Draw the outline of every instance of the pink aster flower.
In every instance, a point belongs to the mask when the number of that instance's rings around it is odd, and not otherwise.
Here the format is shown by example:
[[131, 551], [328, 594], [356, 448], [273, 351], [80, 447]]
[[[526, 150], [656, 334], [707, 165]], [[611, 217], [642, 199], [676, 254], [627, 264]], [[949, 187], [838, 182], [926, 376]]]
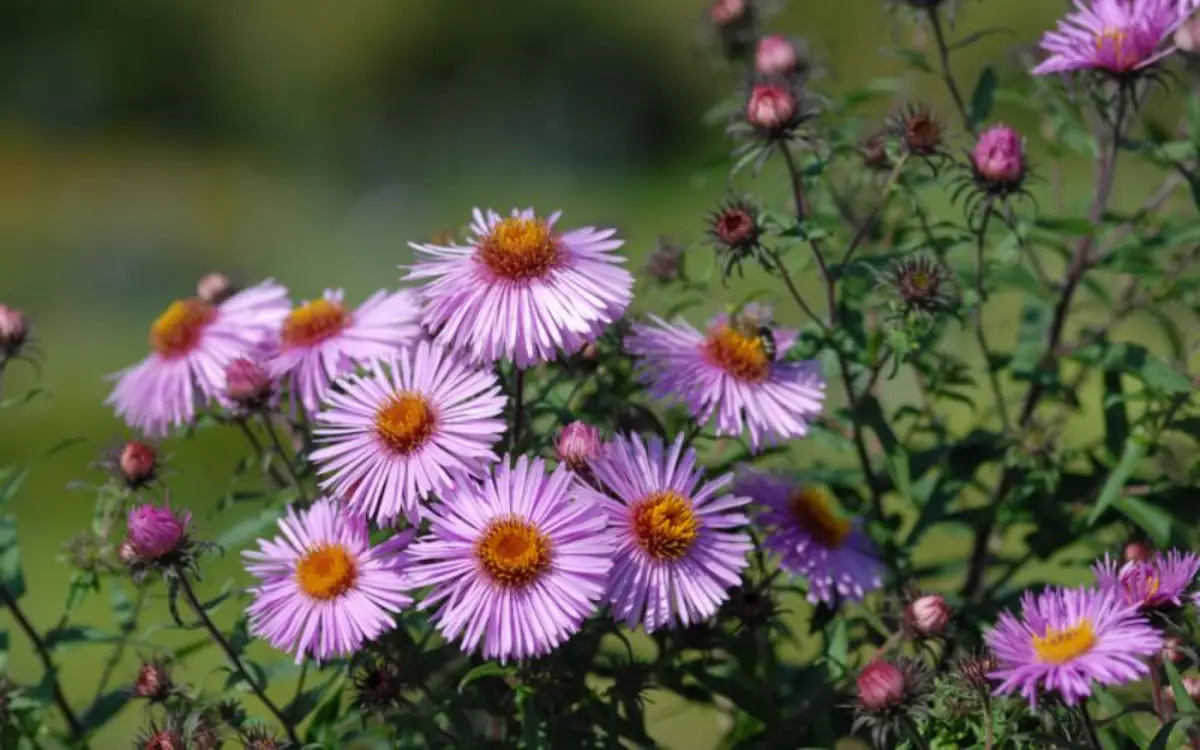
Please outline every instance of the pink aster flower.
[[822, 410], [825, 386], [818, 361], [788, 362], [779, 357], [797, 341], [796, 331], [746, 324], [747, 317], [732, 322], [727, 315], [717, 315], [703, 334], [681, 319], [672, 324], [653, 316], [650, 324], [636, 324], [626, 344], [630, 352], [642, 358], [639, 374], [655, 397], [683, 401], [695, 417], [704, 424], [716, 415], [716, 434], [738, 436], [747, 431], [751, 448], [807, 435], [810, 423]]
[[779, 557], [781, 568], [790, 574], [803, 576], [809, 581], [808, 600], [814, 603], [823, 602], [835, 607], [839, 599], [861, 600], [867, 592], [880, 588], [885, 567], [877, 556], [870, 540], [863, 531], [860, 519], [848, 520], [835, 511], [832, 499], [821, 487], [798, 484], [784, 477], [753, 471], [739, 475], [735, 488], [738, 493], [748, 496], [761, 508], [755, 521], [766, 530], [764, 545]]
[[432, 621], [447, 640], [458, 641], [467, 653], [479, 648], [486, 659], [526, 659], [546, 654], [567, 640], [597, 608], [611, 563], [612, 539], [605, 529], [605, 519], [578, 491], [579, 484], [564, 465], [547, 476], [544, 460], [521, 457], [513, 463], [508, 456], [482, 484], [465, 481], [431, 511], [431, 533], [417, 540], [409, 550], [408, 584], [414, 588], [433, 587], [420, 608], [437, 607]]
[[173, 510], [168, 506], [158, 506], [150, 503], [135, 506], [129, 510], [127, 521], [127, 536], [126, 540], [137, 557], [145, 561], [157, 560], [174, 554], [182, 549], [187, 541], [187, 533], [191, 520], [190, 512], [185, 511], [180, 513]]
[[1039, 690], [1056, 691], [1068, 706], [1090, 697], [1093, 682], [1114, 686], [1136, 680], [1148, 673], [1147, 659], [1158, 653], [1163, 645], [1163, 637], [1138, 611], [1137, 605], [1126, 604], [1113, 592], [1085, 588], [1069, 589], [1050, 588], [1038, 595], [1026, 591], [1022, 598], [1020, 620], [1010, 612], [1002, 613], [995, 627], [985, 634], [985, 641], [996, 657], [997, 667], [990, 676], [1001, 683], [995, 688], [998, 694], [1020, 693], [1032, 705], [1037, 705]]
[[397, 353], [401, 348], [416, 342], [420, 335], [419, 310], [412, 294], [406, 290], [390, 293], [385, 290], [378, 290], [352, 312], [345, 307], [342, 290], [327, 290], [322, 298], [303, 303], [287, 314], [282, 326], [278, 344], [267, 363], [268, 372], [273, 378], [284, 379], [288, 386], [294, 403], [298, 402], [310, 413], [315, 411], [326, 396], [334, 379], [352, 370], [354, 366]]
[[1190, 589], [1200, 569], [1200, 556], [1173, 550], [1166, 554], [1156, 553], [1147, 559], [1130, 561], [1120, 565], [1107, 556], [1092, 567], [1101, 590], [1111, 591], [1125, 603], [1137, 605], [1144, 611], [1183, 606], [1184, 599], [1190, 598]]
[[216, 304], [193, 298], [175, 301], [152, 324], [149, 337], [152, 353], [140, 363], [109, 377], [117, 382], [106, 401], [129, 426], [149, 436], [164, 437], [172, 428], [192, 422], [197, 410], [217, 398], [225, 384], [225, 367], [234, 360], [250, 355], [272, 337], [287, 314], [288, 306], [285, 289], [272, 280], [239, 292]]
[[386, 525], [402, 513], [415, 525], [421, 520], [420, 500], [449, 485], [454, 475], [483, 476], [488, 465], [498, 459], [491, 449], [506, 425], [499, 417], [505, 404], [495, 372], [468, 366], [436, 343], [422, 342], [415, 347], [379, 360], [369, 375], [345, 377], [328, 397], [327, 408], [316, 416], [315, 438], [322, 447], [312, 453], [311, 459], [323, 476], [322, 487], [345, 502], [350, 510]]
[[248, 610], [251, 632], [282, 650], [295, 653], [297, 664], [308, 654], [318, 661], [351, 654], [365, 643], [394, 628], [393, 614], [412, 603], [403, 586], [400, 554], [412, 539], [412, 531], [401, 533], [380, 545], [371, 546], [366, 520], [349, 515], [328, 499], [323, 498], [298, 513], [292, 508], [279, 522], [280, 535], [271, 540], [259, 540], [258, 549], [243, 552], [247, 570], [261, 582], [251, 589], [254, 599]]
[[614, 565], [608, 584], [607, 598], [612, 605], [614, 616], [632, 628], [640, 622], [648, 632], [664, 627], [693, 625], [712, 616], [729, 596], [729, 588], [738, 584], [752, 545], [748, 533], [741, 528], [749, 522], [741, 509], [750, 499], [722, 492], [732, 480], [731, 473], [705, 483], [693, 450], [684, 448], [681, 434], [668, 449], [658, 436], [645, 442], [637, 435], [617, 436], [591, 465], [594, 475], [610, 492], [582, 486], [580, 495], [591, 498], [603, 512], [617, 537]]
[[1195, 0], [1074, 0], [1076, 10], [1058, 22], [1057, 30], [1043, 34], [1040, 46], [1049, 53], [1048, 57], [1031, 71], [1036, 75], [1084, 70], [1097, 70], [1116, 75], [1126, 75], [1153, 64], [1172, 52], [1176, 48], [1167, 42], [1176, 29], [1185, 22], [1198, 5]]
[[624, 244], [611, 229], [585, 228], [562, 232], [554, 230], [561, 213], [555, 212], [547, 218], [538, 217], [532, 209], [514, 210], [509, 218], [476, 209], [470, 229], [474, 236], [466, 246], [410, 245], [427, 258], [410, 267], [404, 280], [426, 281], [420, 292], [426, 305], [424, 324], [450, 346], [464, 349], [481, 362], [512, 360], [520, 368], [555, 359], [559, 350], [571, 354], [596, 339], [605, 327], [620, 317], [632, 298], [633, 275], [619, 265], [625, 260], [613, 252]]

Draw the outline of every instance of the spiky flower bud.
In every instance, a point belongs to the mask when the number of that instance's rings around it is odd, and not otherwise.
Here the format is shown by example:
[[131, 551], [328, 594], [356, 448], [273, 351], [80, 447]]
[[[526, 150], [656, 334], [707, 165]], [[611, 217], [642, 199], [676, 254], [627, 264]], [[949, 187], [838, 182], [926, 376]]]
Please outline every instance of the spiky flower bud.
[[0, 303], [0, 363], [19, 356], [28, 341], [29, 333], [29, 326], [23, 313], [19, 310], [4, 304]]
[[924, 637], [938, 637], [944, 633], [952, 617], [952, 611], [941, 595], [932, 594], [919, 597], [912, 601], [905, 610], [905, 622], [912, 631]]
[[770, 83], [764, 83], [753, 86], [745, 106], [745, 116], [748, 123], [769, 137], [782, 137], [795, 126], [799, 112], [799, 104], [794, 93], [786, 86]]
[[988, 193], [1007, 193], [1018, 189], [1026, 176], [1026, 164], [1024, 150], [1024, 139], [1016, 130], [1000, 123], [982, 132], [971, 153], [971, 165], [978, 183]]
[[137, 440], [131, 440], [121, 448], [116, 461], [117, 474], [126, 487], [132, 490], [141, 488], [151, 483], [157, 478], [158, 470], [158, 452], [154, 446]]
[[856, 678], [855, 729], [861, 726], [868, 726], [878, 747], [890, 746], [887, 741], [889, 734], [900, 732], [902, 725], [919, 715], [927, 713], [932, 684], [932, 676], [924, 663], [913, 659], [902, 658], [893, 663], [877, 657], [865, 666]]
[[717, 210], [711, 213], [708, 220], [708, 233], [716, 249], [718, 256], [723, 262], [723, 272], [726, 278], [736, 269], [741, 274], [741, 264], [747, 259], [756, 258], [763, 264], [761, 237], [764, 231], [761, 222], [761, 212], [748, 201], [743, 199], [729, 199], [720, 205]]
[[983, 697], [991, 693], [992, 681], [990, 674], [997, 668], [995, 657], [989, 650], [975, 654], [969, 654], [956, 657], [954, 664], [954, 674], [967, 686]]
[[940, 119], [928, 105], [919, 103], [909, 106], [893, 117], [891, 121], [892, 129], [898, 137], [908, 153], [916, 156], [930, 157], [942, 154], [944, 149], [945, 128]]
[[138, 670], [133, 687], [133, 696], [154, 702], [162, 701], [171, 694], [173, 683], [165, 660], [157, 658], [142, 663]]
[[905, 675], [900, 668], [889, 662], [877, 659], [870, 662], [862, 669], [856, 679], [858, 701], [863, 708], [872, 711], [890, 710], [899, 706], [905, 698]]
[[175, 557], [187, 545], [187, 533], [191, 518], [189, 512], [178, 513], [167, 506], [159, 506], [148, 503], [131, 508], [128, 515], [127, 526], [127, 539], [138, 559], [142, 561], [152, 561]]
[[573, 470], [577, 472], [588, 470], [589, 461], [599, 457], [603, 446], [603, 442], [599, 429], [580, 421], [576, 421], [567, 425], [561, 430], [555, 443], [556, 454], [559, 460], [565, 463]]
[[141, 731], [135, 742], [135, 749], [140, 750], [187, 750], [187, 745], [179, 721], [174, 717], [168, 717], [160, 724], [153, 720]]
[[244, 750], [282, 750], [288, 747], [288, 743], [280, 738], [264, 726], [255, 725], [246, 729], [241, 733], [239, 738]]
[[248, 411], [257, 411], [265, 408], [269, 403], [274, 391], [272, 380], [263, 367], [248, 358], [238, 358], [225, 367], [226, 386], [224, 395], [233, 404]]
[[949, 270], [937, 260], [922, 253], [901, 259], [884, 275], [883, 280], [894, 296], [898, 298], [904, 311], [926, 315], [939, 312], [948, 308], [953, 298]]

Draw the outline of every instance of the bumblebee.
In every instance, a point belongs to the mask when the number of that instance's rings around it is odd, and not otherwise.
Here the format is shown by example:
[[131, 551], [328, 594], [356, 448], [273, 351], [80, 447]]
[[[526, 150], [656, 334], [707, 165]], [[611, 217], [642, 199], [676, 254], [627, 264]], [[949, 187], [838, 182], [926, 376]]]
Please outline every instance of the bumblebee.
[[759, 319], [744, 315], [735, 317], [733, 328], [736, 332], [748, 339], [756, 341], [761, 347], [768, 360], [775, 361], [778, 355], [776, 339], [770, 327], [761, 323]]

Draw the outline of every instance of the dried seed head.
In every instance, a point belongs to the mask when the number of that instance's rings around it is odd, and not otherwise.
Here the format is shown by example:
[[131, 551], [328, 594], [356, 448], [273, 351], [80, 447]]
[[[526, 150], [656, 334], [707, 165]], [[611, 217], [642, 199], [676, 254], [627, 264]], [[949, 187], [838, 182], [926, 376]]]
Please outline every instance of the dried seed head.
[[954, 662], [954, 672], [962, 681], [966, 685], [980, 695], [986, 695], [991, 692], [992, 682], [989, 675], [996, 669], [996, 663], [994, 655], [989, 651], [979, 652], [979, 653], [957, 656]]
[[250, 727], [242, 732], [239, 738], [244, 750], [283, 750], [288, 747], [288, 743], [263, 726], [256, 725]]
[[358, 666], [353, 676], [356, 694], [356, 701], [364, 710], [382, 712], [392, 709], [400, 703], [406, 685], [400, 664], [393, 660], [383, 657], [374, 657]]
[[930, 157], [943, 154], [944, 148], [945, 129], [941, 120], [929, 106], [924, 104], [916, 104], [909, 106], [892, 118], [892, 128], [900, 139], [907, 152], [916, 156]]
[[952, 291], [950, 281], [950, 272], [938, 261], [926, 255], [918, 255], [905, 258], [897, 262], [886, 276], [886, 281], [907, 311], [925, 314], [931, 314], [947, 309], [952, 298]]
[[748, 201], [743, 199], [728, 199], [708, 216], [708, 233], [722, 262], [723, 272], [727, 278], [735, 269], [741, 272], [742, 263], [753, 258], [765, 263], [762, 253], [761, 238], [764, 232], [761, 222], [759, 210]]
[[645, 268], [646, 274], [659, 283], [667, 284], [682, 279], [684, 271], [684, 252], [683, 248], [660, 237], [655, 248], [649, 255]]

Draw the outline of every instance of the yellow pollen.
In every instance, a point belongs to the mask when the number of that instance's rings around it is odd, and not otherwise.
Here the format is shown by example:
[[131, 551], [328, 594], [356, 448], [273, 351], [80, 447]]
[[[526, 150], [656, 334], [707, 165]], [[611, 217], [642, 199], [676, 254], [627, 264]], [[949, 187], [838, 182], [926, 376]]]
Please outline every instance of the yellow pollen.
[[509, 217], [499, 222], [480, 240], [476, 256], [491, 272], [502, 279], [520, 281], [543, 277], [560, 259], [560, 247], [548, 224], [544, 220]]
[[770, 373], [771, 360], [758, 337], [746, 335], [727, 325], [721, 325], [711, 329], [702, 349], [709, 360], [736, 378], [749, 382], [763, 382]]
[[819, 544], [828, 549], [836, 549], [842, 546], [851, 529], [851, 523], [835, 514], [830, 497], [824, 490], [814, 487], [804, 487], [796, 490], [790, 499], [790, 508], [795, 521], [803, 529]]
[[298, 562], [296, 570], [296, 580], [300, 588], [312, 598], [324, 601], [336, 598], [342, 595], [353, 586], [357, 575], [357, 571], [354, 561], [344, 547], [339, 544], [325, 544], [310, 551]]
[[1091, 621], [1087, 618], [1082, 618], [1077, 625], [1060, 630], [1047, 627], [1044, 636], [1032, 635], [1032, 643], [1040, 663], [1063, 664], [1088, 652], [1096, 644], [1096, 638]]
[[1105, 29], [1097, 35], [1095, 41], [1097, 52], [1102, 53], [1110, 50], [1113, 54], [1113, 67], [1118, 71], [1126, 71], [1135, 67], [1141, 61], [1135, 49], [1127, 48], [1128, 32], [1123, 29], [1111, 27]]
[[495, 583], [506, 588], [523, 587], [535, 581], [549, 566], [551, 559], [551, 543], [549, 538], [528, 522], [516, 517], [508, 517], [495, 520], [489, 525], [485, 534], [476, 546], [475, 553], [484, 570]]
[[409, 392], [403, 392], [392, 395], [376, 413], [375, 422], [376, 435], [390, 448], [398, 454], [409, 454], [425, 443], [432, 434], [435, 424], [434, 412], [428, 401], [420, 394]]
[[292, 310], [284, 321], [281, 334], [282, 342], [285, 348], [300, 347], [310, 347], [320, 343], [342, 331], [350, 322], [351, 316], [340, 303], [321, 298], [308, 302]]
[[215, 316], [215, 308], [202, 300], [191, 298], [172, 302], [168, 307], [152, 324], [149, 337], [150, 345], [154, 351], [165, 357], [176, 357], [187, 354], [196, 346], [204, 329]]
[[673, 561], [681, 558], [687, 553], [699, 535], [699, 521], [694, 511], [690, 500], [673, 491], [663, 490], [652, 493], [634, 504], [632, 519], [632, 530], [639, 546], [652, 558], [662, 561]]

